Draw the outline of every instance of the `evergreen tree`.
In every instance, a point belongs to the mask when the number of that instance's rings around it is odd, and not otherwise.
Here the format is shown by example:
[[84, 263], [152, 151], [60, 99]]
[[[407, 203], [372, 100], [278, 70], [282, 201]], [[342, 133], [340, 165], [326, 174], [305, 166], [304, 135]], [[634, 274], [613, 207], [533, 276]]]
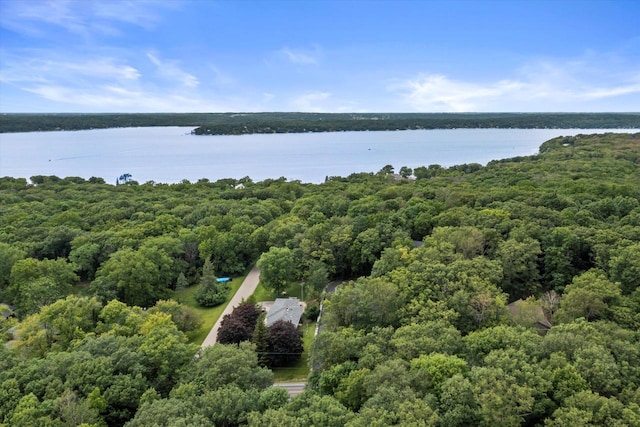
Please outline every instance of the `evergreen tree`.
[[217, 283], [217, 279], [213, 271], [213, 267], [211, 261], [207, 258], [203, 266], [201, 279], [200, 280], [200, 285], [195, 297], [196, 301], [202, 306], [207, 307], [214, 307], [225, 302], [228, 291], [228, 286], [225, 284], [221, 284]]
[[178, 293], [183, 291], [189, 285], [184, 273], [181, 272], [178, 277], [176, 283], [175, 292]]
[[256, 347], [256, 352], [258, 356], [258, 362], [260, 366], [269, 366], [269, 331], [265, 323], [265, 314], [262, 314], [258, 319], [255, 325], [251, 340]]

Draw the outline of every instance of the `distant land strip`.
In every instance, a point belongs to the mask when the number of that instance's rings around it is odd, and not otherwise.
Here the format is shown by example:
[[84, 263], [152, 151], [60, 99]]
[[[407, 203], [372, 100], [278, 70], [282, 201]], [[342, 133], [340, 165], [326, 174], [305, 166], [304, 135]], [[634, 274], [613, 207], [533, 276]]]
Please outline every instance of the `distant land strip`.
[[14, 132], [61, 131], [113, 128], [172, 126], [193, 126], [195, 135], [219, 135], [359, 131], [378, 131], [471, 128], [513, 128], [528, 129], [541, 128], [610, 129], [627, 129], [640, 128], [640, 112], [620, 113], [288, 113], [274, 112], [270, 113], [186, 113], [86, 114], [64, 113], [49, 114], [7, 113], [0, 114], [0, 133]]

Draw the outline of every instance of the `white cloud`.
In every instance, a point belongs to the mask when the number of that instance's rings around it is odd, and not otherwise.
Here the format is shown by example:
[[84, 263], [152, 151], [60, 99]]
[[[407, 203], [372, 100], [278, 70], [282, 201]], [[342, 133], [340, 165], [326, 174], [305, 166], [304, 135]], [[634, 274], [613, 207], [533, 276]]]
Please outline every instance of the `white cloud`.
[[72, 72], [88, 76], [111, 79], [122, 80], [136, 80], [140, 78], [141, 74], [136, 68], [125, 64], [118, 64], [116, 60], [111, 58], [101, 58], [94, 61], [90, 61], [85, 63], [72, 63], [52, 64], [56, 67], [60, 67], [67, 72]]
[[80, 105], [84, 111], [102, 112], [106, 111], [137, 112], [143, 111], [156, 112], [183, 112], [206, 111], [225, 111], [230, 109], [212, 102], [173, 93], [160, 96], [155, 92], [115, 86], [102, 86], [91, 88], [74, 88], [52, 85], [37, 85], [25, 90], [50, 101], [70, 106], [72, 112]]
[[36, 51], [27, 56], [6, 55], [0, 80], [5, 83], [67, 81], [75, 84], [79, 84], [84, 81], [109, 80], [138, 80], [141, 75], [139, 70], [114, 58], [108, 57], [90, 57], [76, 60], [51, 58], [47, 58], [45, 52]]
[[174, 62], [161, 61], [157, 56], [151, 53], [147, 53], [147, 57], [157, 68], [159, 75], [168, 80], [180, 82], [184, 86], [193, 88], [199, 86], [199, 81], [197, 77], [184, 71]]
[[82, 10], [71, 11], [75, 3], [65, 0], [59, 1], [39, 1], [7, 2], [3, 3], [3, 12], [0, 16], [0, 26], [17, 32], [24, 33], [31, 36], [40, 36], [44, 34], [44, 29], [41, 28], [42, 23], [65, 28], [67, 31], [78, 34], [86, 34], [87, 26], [85, 14]]
[[[18, 54], [3, 55], [3, 68], [0, 74], [0, 82], [4, 86], [13, 93], [17, 90], [35, 95], [44, 100], [59, 103], [62, 111], [214, 111], [221, 106], [207, 100], [191, 91], [199, 84], [197, 77], [183, 71], [174, 64], [161, 61], [152, 55], [148, 58], [155, 64], [162, 81], [153, 78], [153, 73], [146, 73], [123, 60], [111, 57], [89, 57], [79, 56], [60, 59], [59, 55], [43, 50], [30, 50]], [[14, 111], [16, 101], [6, 95], [3, 100], [3, 110]]]
[[61, 28], [68, 32], [87, 38], [94, 34], [114, 36], [122, 34], [120, 28], [122, 24], [134, 25], [148, 30], [160, 21], [159, 11], [164, 8], [174, 8], [180, 5], [179, 1], [165, 1], [140, 0], [132, 1], [65, 0], [31, 0], [27, 1], [3, 1], [2, 12], [0, 16], [0, 26], [33, 37], [46, 37], [49, 29], [43, 28], [43, 24]]
[[[422, 74], [413, 78], [397, 81], [388, 87], [389, 91], [400, 94], [403, 104], [415, 111], [459, 112], [470, 111], [594, 111], [603, 108], [589, 102], [612, 99], [640, 93], [640, 76], [631, 74], [613, 76], [579, 61], [575, 61], [555, 65], [548, 62], [540, 62], [528, 64], [516, 72], [514, 77], [490, 82], [479, 82], [468, 79], [456, 79], [440, 74]], [[635, 101], [635, 109], [640, 108], [640, 102]], [[628, 108], [621, 105], [623, 110]]]
[[515, 82], [499, 82], [488, 85], [480, 85], [469, 82], [454, 81], [443, 75], [424, 75], [395, 85], [391, 88], [404, 92], [405, 101], [414, 109], [419, 110], [447, 111], [452, 112], [475, 111], [478, 100], [485, 100], [502, 96], [511, 89], [518, 88], [519, 84]]
[[122, 22], [148, 29], [156, 25], [160, 20], [159, 9], [175, 9], [180, 7], [180, 2], [176, 1], [144, 0], [137, 0], [133, 1], [93, 1], [93, 12], [96, 17], [105, 20]]
[[638, 93], [640, 95], [640, 82], [635, 84], [630, 84], [616, 87], [608, 88], [594, 88], [582, 94], [582, 98], [587, 99], [598, 99], [614, 97]]
[[296, 50], [286, 47], [279, 51], [279, 54], [283, 56], [291, 62], [295, 64], [301, 64], [310, 65], [317, 64], [319, 61], [320, 54], [317, 48], [314, 51], [297, 49]]

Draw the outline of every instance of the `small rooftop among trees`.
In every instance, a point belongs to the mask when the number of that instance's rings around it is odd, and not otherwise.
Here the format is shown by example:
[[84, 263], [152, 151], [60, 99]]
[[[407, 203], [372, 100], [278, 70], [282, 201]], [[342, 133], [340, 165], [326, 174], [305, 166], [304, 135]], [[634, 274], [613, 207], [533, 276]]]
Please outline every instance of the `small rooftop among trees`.
[[291, 322], [294, 326], [298, 326], [301, 317], [304, 310], [304, 304], [294, 297], [288, 298], [277, 298], [269, 310], [266, 317], [266, 323], [267, 327], [280, 320]]

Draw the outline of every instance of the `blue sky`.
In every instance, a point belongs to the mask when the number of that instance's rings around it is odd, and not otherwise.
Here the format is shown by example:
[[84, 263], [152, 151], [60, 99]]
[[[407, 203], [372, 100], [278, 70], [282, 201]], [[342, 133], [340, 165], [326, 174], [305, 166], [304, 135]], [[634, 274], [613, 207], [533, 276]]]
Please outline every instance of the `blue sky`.
[[304, 111], [327, 112], [597, 112], [640, 111], [640, 1], [613, 0], [431, 1], [376, 1], [354, 0], [331, 1], [101, 0], [0, 0], [0, 112], [153, 112]]

